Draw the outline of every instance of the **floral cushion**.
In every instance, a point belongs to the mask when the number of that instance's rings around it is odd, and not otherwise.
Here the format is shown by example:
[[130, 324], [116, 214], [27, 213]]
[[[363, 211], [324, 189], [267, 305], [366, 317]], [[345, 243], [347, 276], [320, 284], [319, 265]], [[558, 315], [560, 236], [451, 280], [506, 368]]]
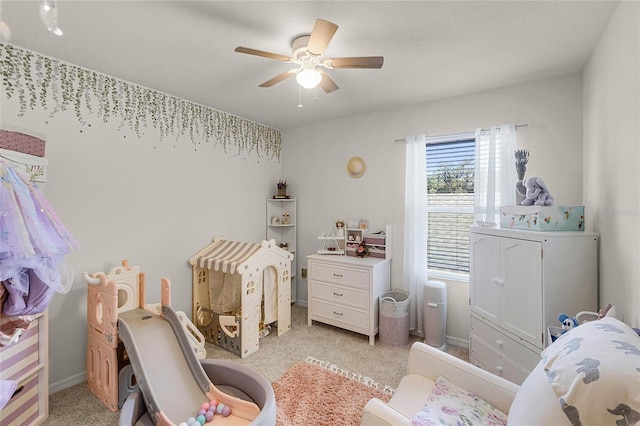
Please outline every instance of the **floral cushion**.
[[436, 381], [433, 389], [423, 409], [412, 417], [412, 426], [473, 425], [499, 426], [507, 424], [507, 416], [491, 405], [474, 394], [467, 391], [450, 382], [440, 375]]
[[564, 413], [573, 425], [587, 424], [602, 425], [637, 425], [640, 421], [640, 337], [627, 325], [612, 317], [606, 317], [599, 320], [584, 323], [562, 335], [542, 353], [542, 364], [552, 388]]

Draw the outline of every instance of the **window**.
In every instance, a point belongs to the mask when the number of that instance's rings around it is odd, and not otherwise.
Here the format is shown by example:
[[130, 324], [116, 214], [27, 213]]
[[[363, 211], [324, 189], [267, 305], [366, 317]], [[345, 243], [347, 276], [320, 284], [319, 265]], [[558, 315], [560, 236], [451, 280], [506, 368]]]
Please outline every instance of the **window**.
[[460, 139], [453, 135], [449, 137], [427, 138], [426, 150], [427, 172], [428, 228], [427, 243], [427, 268], [431, 271], [450, 273], [469, 274], [469, 229], [474, 219], [474, 181], [475, 159], [475, 141], [474, 134], [464, 134], [465, 138]]

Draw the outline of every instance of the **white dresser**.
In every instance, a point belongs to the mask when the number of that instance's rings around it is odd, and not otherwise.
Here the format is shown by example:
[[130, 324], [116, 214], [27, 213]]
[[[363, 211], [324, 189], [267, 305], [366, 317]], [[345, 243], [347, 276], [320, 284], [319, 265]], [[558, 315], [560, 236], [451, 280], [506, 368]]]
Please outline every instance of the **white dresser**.
[[378, 327], [379, 297], [390, 289], [390, 259], [365, 258], [331, 255], [307, 255], [308, 269], [308, 324], [312, 325], [313, 320], [369, 336], [369, 344], [374, 345]]
[[559, 326], [558, 315], [562, 313], [572, 316], [581, 311], [598, 311], [597, 234], [586, 232], [541, 232], [494, 228], [470, 227], [470, 362], [520, 385], [540, 359], [540, 353], [548, 343], [546, 330], [548, 326]]

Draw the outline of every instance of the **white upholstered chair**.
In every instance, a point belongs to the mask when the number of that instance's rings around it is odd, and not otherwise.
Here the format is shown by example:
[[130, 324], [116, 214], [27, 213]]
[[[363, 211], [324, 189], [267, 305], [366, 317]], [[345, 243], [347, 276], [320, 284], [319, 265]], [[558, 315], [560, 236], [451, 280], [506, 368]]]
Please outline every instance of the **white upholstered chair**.
[[[407, 371], [388, 404], [374, 397], [365, 405], [360, 423], [365, 426], [392, 425], [411, 425], [416, 414], [433, 413], [433, 401], [440, 399], [438, 392], [432, 393], [437, 379], [441, 377], [485, 401], [508, 416], [508, 425], [548, 425], [561, 426], [575, 424], [591, 425], [640, 424], [640, 333], [612, 317], [584, 323], [562, 335], [542, 353], [542, 359], [521, 385], [517, 385], [453, 356], [420, 342], [414, 343], [410, 349]], [[449, 407], [457, 403], [458, 399], [450, 397], [446, 403]], [[430, 407], [423, 409], [429, 400]]]

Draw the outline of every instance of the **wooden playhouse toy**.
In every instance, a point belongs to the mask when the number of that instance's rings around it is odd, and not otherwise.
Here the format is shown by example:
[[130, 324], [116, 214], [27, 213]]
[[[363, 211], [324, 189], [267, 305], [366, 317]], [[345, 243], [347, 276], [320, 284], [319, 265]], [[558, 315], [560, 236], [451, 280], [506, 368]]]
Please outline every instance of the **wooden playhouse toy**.
[[256, 352], [259, 348], [259, 338], [267, 334], [272, 324], [277, 326], [277, 335], [280, 336], [291, 329], [291, 264], [293, 254], [277, 246], [274, 240], [263, 241], [259, 244], [231, 241], [218, 238], [188, 260], [193, 269], [193, 291], [192, 320], [208, 341], [244, 358]]
[[[111, 269], [109, 273], [97, 272], [93, 274], [84, 273], [84, 277], [88, 284], [87, 301], [87, 315], [88, 335], [86, 365], [87, 373], [87, 383], [90, 391], [112, 411], [117, 412], [129, 394], [137, 388], [136, 382], [126, 351], [118, 336], [118, 315], [139, 308], [143, 308], [157, 312], [162, 308], [157, 304], [148, 306], [145, 301], [145, 277], [138, 266], [129, 267], [128, 260], [122, 260], [122, 266]], [[204, 337], [184, 314], [178, 311], [177, 315], [190, 340], [191, 344], [199, 359], [205, 358]]]

